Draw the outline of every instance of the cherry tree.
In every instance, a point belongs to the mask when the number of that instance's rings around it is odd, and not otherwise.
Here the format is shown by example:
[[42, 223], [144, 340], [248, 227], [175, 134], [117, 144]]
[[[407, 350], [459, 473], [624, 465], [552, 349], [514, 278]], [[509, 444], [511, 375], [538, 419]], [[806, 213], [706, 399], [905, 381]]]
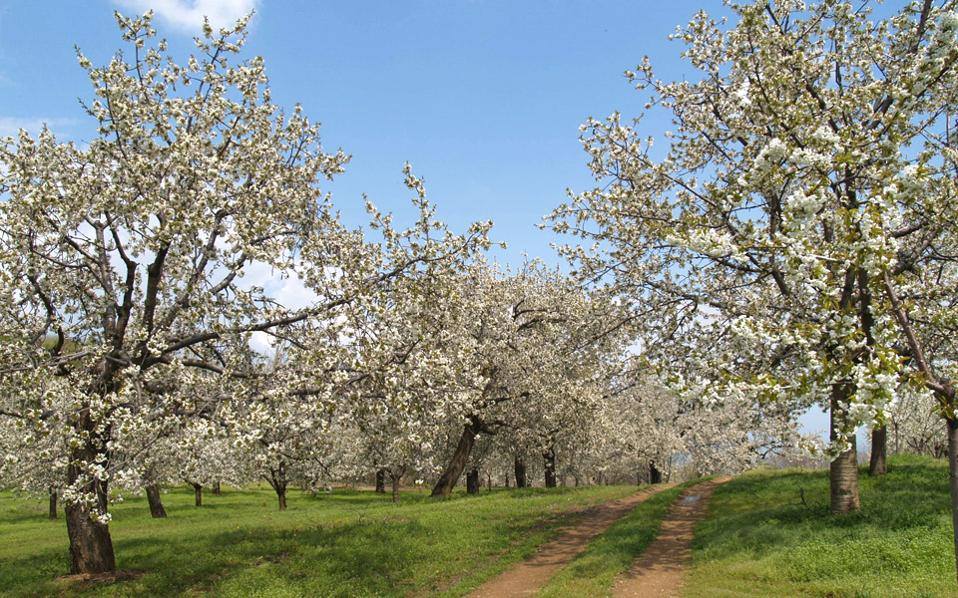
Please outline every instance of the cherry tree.
[[[884, 294], [883, 273], [897, 254], [896, 236], [907, 234], [912, 224], [901, 220], [897, 194], [888, 191], [915, 160], [907, 148], [924, 133], [954, 75], [954, 22], [949, 5], [911, 4], [891, 19], [873, 19], [866, 3], [859, 10], [843, 2], [826, 1], [815, 4], [787, 0], [730, 6], [735, 21], [728, 27], [702, 12], [672, 36], [687, 44], [683, 55], [697, 75], [678, 82], [657, 80], [647, 59], [626, 75], [639, 91], [651, 94], [646, 109], [668, 111], [675, 125], [662, 152], [640, 135], [641, 117], [629, 124], [618, 114], [584, 124], [583, 142], [591, 157], [590, 167], [603, 186], [573, 197], [551, 215], [555, 229], [598, 242], [600, 250], [568, 249], [584, 276], [609, 277], [644, 315], [644, 337], [650, 347], [702, 329], [695, 320], [712, 322], [712, 336], [728, 331], [750, 346], [762, 345], [779, 357], [764, 361], [774, 368], [736, 381], [741, 393], [828, 405], [832, 420], [832, 510], [838, 514], [859, 508], [854, 428], [863, 423], [879, 424], [899, 381], [898, 327]], [[737, 369], [745, 353], [721, 355]]]
[[[35, 139], [24, 132], [2, 148], [4, 201], [0, 210], [0, 334], [6, 340], [0, 352], [0, 399], [4, 416], [31, 422], [57, 421], [66, 431], [68, 451], [64, 489], [72, 572], [91, 573], [116, 569], [109, 529], [108, 484], [122, 474], [111, 456], [124, 451], [117, 434], [128, 426], [142, 427], [141, 413], [192, 413], [177, 406], [180, 393], [165, 393], [155, 385], [211, 373], [228, 376], [247, 367], [247, 360], [231, 356], [255, 331], [279, 334], [301, 322], [333, 319], [337, 308], [373, 291], [409, 263], [383, 271], [380, 250], [340, 224], [329, 197], [322, 194], [317, 182], [342, 172], [348, 156], [324, 151], [316, 128], [297, 107], [285, 114], [272, 100], [262, 58], [240, 59], [248, 18], [215, 33], [208, 24], [196, 42], [197, 54], [180, 63], [167, 53], [166, 42], [156, 39], [149, 14], [139, 18], [116, 17], [129, 51], [98, 67], [78, 54], [93, 86], [93, 98], [84, 105], [98, 132], [86, 147], [59, 142], [45, 129]], [[302, 280], [317, 298], [305, 307], [286, 307], [258, 286], [242, 282], [245, 269], [257, 263]], [[482, 242], [488, 226], [476, 225], [464, 243]]]

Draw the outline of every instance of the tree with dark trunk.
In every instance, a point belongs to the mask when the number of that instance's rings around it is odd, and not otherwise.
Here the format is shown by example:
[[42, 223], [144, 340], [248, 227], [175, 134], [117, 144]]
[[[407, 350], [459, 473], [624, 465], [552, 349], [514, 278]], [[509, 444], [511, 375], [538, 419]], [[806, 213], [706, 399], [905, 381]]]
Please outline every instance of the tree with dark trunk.
[[887, 473], [887, 465], [886, 461], [887, 455], [887, 425], [882, 425], [872, 430], [871, 439], [871, 449], [869, 469], [870, 476], [879, 476]]
[[386, 490], [385, 486], [386, 476], [386, 469], [381, 468], [376, 471], [375, 480], [375, 493], [385, 494]]
[[148, 484], [145, 489], [152, 518], [163, 518], [167, 517], [166, 512], [161, 500], [160, 490], [157, 484]]
[[269, 470], [270, 475], [267, 479], [277, 495], [278, 501], [278, 506], [280, 511], [285, 511], [287, 508], [287, 489], [288, 481], [286, 473], [286, 468], [285, 461], [280, 460], [277, 467]]
[[557, 486], [556, 467], [556, 458], [554, 448], [550, 447], [548, 450], [543, 452], [545, 485], [548, 488], [554, 488]]
[[432, 491], [431, 496], [447, 498], [450, 494], [466, 466], [475, 443], [476, 437], [483, 428], [480, 420], [475, 416], [471, 416], [465, 425], [457, 445], [451, 458]]
[[466, 473], [466, 478], [467, 494], [479, 494], [479, 472], [477, 468], [474, 467]]
[[[115, 571], [115, 555], [107, 524], [94, 517], [84, 504], [72, 501], [65, 501], [65, 511], [71, 555], [71, 573], [100, 573]], [[107, 484], [90, 481], [81, 489], [95, 493], [100, 513], [107, 513]], [[80, 475], [73, 462], [68, 467], [68, 480], [77, 480]]]
[[190, 483], [194, 489], [194, 502], [196, 507], [202, 507], [202, 500], [203, 496], [202, 492], [203, 488], [202, 484], [198, 483]]
[[218, 480], [213, 483], [212, 490], [212, 494], [217, 496], [221, 495], [221, 482]]
[[523, 488], [527, 487], [526, 467], [524, 458], [517, 454], [514, 459], [514, 472], [516, 484], [516, 488]]
[[662, 473], [657, 467], [654, 461], [649, 461], [649, 484], [658, 484], [662, 483]]
[[49, 511], [48, 518], [55, 521], [58, 517], [57, 505], [57, 501], [58, 495], [54, 486], [50, 486], [48, 490], [49, 494]]

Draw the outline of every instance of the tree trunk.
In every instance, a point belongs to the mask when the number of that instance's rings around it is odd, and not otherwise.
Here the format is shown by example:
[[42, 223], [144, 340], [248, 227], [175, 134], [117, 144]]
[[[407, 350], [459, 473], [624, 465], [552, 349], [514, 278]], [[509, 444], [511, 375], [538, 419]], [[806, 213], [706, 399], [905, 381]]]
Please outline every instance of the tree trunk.
[[887, 427], [883, 425], [872, 430], [871, 441], [871, 450], [869, 470], [869, 474], [872, 476], [884, 475], [887, 471], [886, 457], [887, 455]]
[[490, 493], [492, 490], [492, 480], [491, 473], [487, 472], [487, 480], [486, 478], [487, 484], [487, 489]]
[[215, 481], [212, 488], [212, 493], [215, 495], [221, 495], [221, 485], [220, 481]]
[[161, 500], [160, 491], [158, 485], [154, 484], [146, 485], [146, 493], [149, 505], [151, 516], [154, 518], [163, 518], [167, 517], [164, 507]]
[[[80, 503], [68, 500], [65, 505], [65, 511], [71, 558], [71, 573], [78, 574], [111, 572], [116, 570], [115, 556], [108, 525], [92, 518], [88, 507]], [[67, 469], [67, 483], [72, 486], [82, 475], [76, 464], [82, 461], [95, 463], [97, 451], [95, 442], [89, 439], [86, 444], [71, 453], [71, 462]], [[107, 510], [107, 487], [105, 483], [93, 480], [80, 485], [80, 491], [95, 494], [99, 512], [105, 514]], [[79, 426], [93, 434], [94, 425], [87, 414]]]
[[505, 475], [505, 488], [509, 489], [510, 487], [511, 489], [511, 479], [509, 474], [508, 471]]
[[543, 452], [545, 485], [546, 488], [554, 488], [557, 486], [557, 482], [555, 464], [555, 454], [554, 449], [551, 448], [547, 451]]
[[202, 506], [202, 485], [197, 483], [192, 483], [194, 490], [195, 506], [198, 507]]
[[472, 418], [464, 427], [456, 448], [446, 468], [440, 477], [432, 491], [431, 496], [447, 498], [451, 492], [465, 468], [475, 443], [475, 439], [480, 427], [478, 419]]
[[386, 490], [385, 487], [385, 483], [386, 473], [385, 469], [380, 469], [376, 471], [375, 484], [375, 492], [378, 493], [385, 494]]
[[478, 469], [474, 468], [467, 472], [466, 476], [467, 494], [479, 494], [479, 473]]
[[650, 484], [658, 484], [662, 483], [662, 473], [657, 467], [654, 461], [649, 461], [649, 480]]
[[55, 520], [58, 518], [57, 505], [57, 500], [58, 496], [55, 488], [51, 486], [48, 490], [49, 494], [49, 512], [48, 516], [50, 520]]
[[399, 502], [400, 485], [402, 475], [391, 475], [391, 480], [392, 500], [395, 504]]
[[953, 528], [953, 538], [955, 551], [956, 567], [956, 574], [958, 574], [958, 421], [951, 419], [946, 420], [947, 429], [949, 472], [949, 481]]
[[523, 488], [527, 487], [526, 468], [524, 459], [516, 454], [514, 462], [514, 472], [516, 483], [516, 488]]
[[[848, 449], [837, 456], [830, 464], [830, 491], [831, 513], [836, 514], [843, 514], [859, 510], [860, 504], [858, 477], [856, 436], [853, 432], [848, 440], [850, 445]], [[838, 438], [836, 427], [844, 424], [844, 407], [842, 403], [850, 391], [849, 384], [837, 384], [832, 391], [830, 407], [830, 437], [833, 442]]]
[[285, 511], [287, 507], [286, 495], [287, 489], [287, 479], [285, 465], [285, 461], [280, 461], [276, 470], [270, 469], [270, 476], [269, 480], [277, 495], [278, 499], [278, 507], [280, 511]]

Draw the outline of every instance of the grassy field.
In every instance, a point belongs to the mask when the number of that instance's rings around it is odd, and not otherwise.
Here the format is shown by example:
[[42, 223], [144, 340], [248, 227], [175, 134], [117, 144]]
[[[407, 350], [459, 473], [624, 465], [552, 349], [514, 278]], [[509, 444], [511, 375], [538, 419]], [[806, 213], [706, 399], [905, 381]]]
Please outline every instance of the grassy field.
[[372, 492], [337, 491], [330, 495], [291, 494], [288, 512], [278, 512], [272, 490], [225, 490], [223, 496], [204, 495], [204, 507], [194, 508], [192, 490], [178, 489], [164, 495], [169, 519], [151, 520], [144, 498], [132, 498], [114, 507], [111, 527], [120, 569], [143, 572], [137, 579], [93, 587], [68, 587], [56, 579], [68, 571], [68, 547], [64, 520], [46, 520], [46, 503], [0, 493], [0, 592], [15, 595], [57, 594], [69, 589], [104, 595], [163, 595], [213, 592], [219, 595], [254, 596], [374, 596], [432, 594], [459, 595], [529, 554], [554, 531], [566, 511], [635, 493], [635, 486], [497, 491], [475, 497], [458, 494], [448, 501], [435, 501], [420, 493], [405, 493], [399, 506]]
[[892, 459], [888, 475], [871, 479], [863, 469], [861, 480], [862, 512], [850, 516], [832, 517], [828, 512], [828, 483], [826, 471], [757, 471], [746, 474], [717, 489], [712, 500], [709, 517], [697, 527], [693, 556], [694, 564], [685, 593], [691, 597], [744, 596], [808, 596], [857, 597], [956, 596], [948, 489], [948, 474], [945, 462], [906, 456]]

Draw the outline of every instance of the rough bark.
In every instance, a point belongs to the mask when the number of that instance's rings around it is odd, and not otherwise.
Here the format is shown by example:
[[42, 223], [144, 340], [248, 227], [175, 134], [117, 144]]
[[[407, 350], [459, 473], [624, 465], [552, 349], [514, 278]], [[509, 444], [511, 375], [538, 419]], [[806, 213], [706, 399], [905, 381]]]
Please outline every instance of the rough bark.
[[434, 497], [440, 496], [444, 498], [448, 497], [465, 468], [471, 454], [480, 426], [479, 421], [474, 418], [466, 423], [455, 450], [449, 462], [430, 494]]
[[955, 552], [956, 566], [956, 575], [958, 575], [958, 421], [949, 418], [946, 423], [948, 446], [949, 476], [949, 482], [953, 527], [953, 539]]
[[392, 500], [395, 504], [399, 502], [400, 485], [402, 475], [391, 475], [391, 482]]
[[277, 495], [278, 501], [278, 507], [281, 512], [287, 510], [287, 488], [288, 482], [286, 474], [285, 461], [280, 461], [276, 469], [271, 469], [269, 481]]
[[555, 488], [557, 485], [556, 469], [555, 454], [554, 449], [550, 448], [549, 450], [543, 452], [544, 467], [545, 487], [550, 488]]
[[872, 476], [884, 475], [887, 471], [886, 456], [887, 458], [887, 427], [883, 424], [881, 427], [873, 428], [871, 436], [871, 451], [869, 469], [869, 474]]
[[375, 484], [375, 493], [385, 494], [386, 490], [385, 487], [385, 483], [386, 473], [385, 469], [380, 469], [376, 471]]
[[194, 489], [195, 507], [202, 507], [202, 485], [197, 483], [191, 483]]
[[662, 473], [657, 467], [654, 461], [649, 461], [649, 480], [650, 484], [657, 484], [662, 483]]
[[527, 487], [526, 468], [524, 460], [521, 456], [517, 455], [516, 454], [514, 462], [514, 472], [516, 483], [516, 488], [523, 488]]
[[161, 500], [160, 490], [157, 484], [151, 484], [146, 486], [146, 493], [151, 515], [154, 518], [163, 518], [167, 517], [164, 507]]
[[479, 473], [478, 469], [474, 468], [467, 471], [466, 478], [467, 494], [479, 494]]
[[[858, 475], [856, 438], [853, 432], [848, 440], [849, 448], [837, 456], [830, 464], [830, 491], [831, 513], [836, 514], [844, 514], [859, 510], [860, 506]], [[833, 389], [831, 398], [830, 411], [830, 420], [831, 426], [830, 437], [833, 442], [838, 438], [837, 428], [844, 426], [844, 404], [850, 391], [849, 384], [837, 384]]]
[[[91, 518], [91, 513], [86, 505], [72, 501], [66, 501], [65, 511], [71, 558], [71, 574], [102, 573], [116, 571], [115, 556], [108, 525]], [[70, 464], [67, 469], [67, 483], [74, 486], [83, 475], [76, 463], [83, 462], [95, 462], [97, 458], [97, 446], [102, 443], [88, 411], [80, 416], [78, 427], [88, 433], [88, 441], [70, 452]], [[79, 491], [95, 495], [99, 512], [107, 513], [107, 487], [105, 482], [92, 480], [79, 485]]]
[[53, 487], [48, 488], [49, 496], [49, 511], [48, 518], [51, 520], [55, 520], [58, 518], [57, 503], [57, 499], [58, 497], [56, 489]]

